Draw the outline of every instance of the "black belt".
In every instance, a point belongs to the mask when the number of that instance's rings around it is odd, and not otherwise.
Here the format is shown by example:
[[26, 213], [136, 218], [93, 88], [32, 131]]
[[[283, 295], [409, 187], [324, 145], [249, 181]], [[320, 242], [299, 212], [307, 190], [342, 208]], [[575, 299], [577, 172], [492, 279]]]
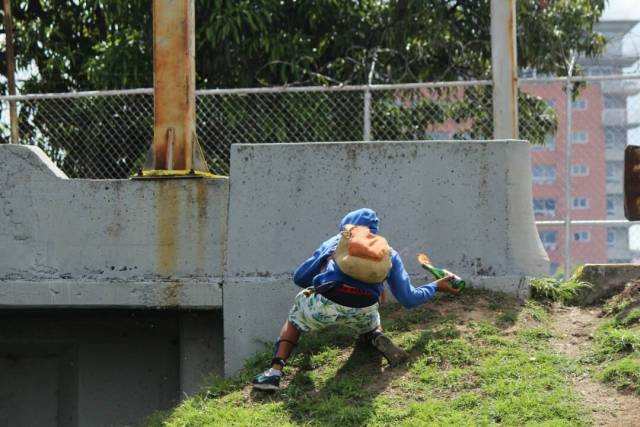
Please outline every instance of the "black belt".
[[324, 297], [337, 304], [352, 308], [363, 308], [371, 306], [377, 303], [378, 299], [371, 293], [365, 290], [342, 284], [333, 287], [322, 293]]

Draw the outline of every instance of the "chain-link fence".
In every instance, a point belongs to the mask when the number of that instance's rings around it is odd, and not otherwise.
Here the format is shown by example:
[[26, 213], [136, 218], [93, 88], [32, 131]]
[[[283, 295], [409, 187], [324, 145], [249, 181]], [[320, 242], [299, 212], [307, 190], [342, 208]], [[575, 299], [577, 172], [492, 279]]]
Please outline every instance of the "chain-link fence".
[[[488, 82], [476, 82], [367, 86], [270, 88], [198, 91], [197, 96], [197, 135], [212, 170], [219, 174], [228, 174], [230, 145], [236, 143], [311, 142], [373, 140], [407, 140], [485, 138], [491, 136], [491, 88]], [[10, 136], [6, 116], [9, 99], [16, 101], [19, 116], [18, 143], [40, 146], [69, 177], [102, 179], [125, 178], [135, 173], [142, 164], [152, 141], [153, 123], [153, 92], [149, 89], [128, 91], [0, 97], [4, 120], [0, 120], [0, 140], [8, 143]]]
[[[622, 183], [623, 150], [628, 143], [640, 143], [640, 95], [640, 74], [601, 77], [521, 79], [519, 103], [520, 137], [532, 142], [533, 207], [542, 241], [552, 261], [552, 273], [562, 273], [566, 268], [587, 262], [627, 262], [635, 259], [634, 239], [629, 237], [629, 225], [623, 218]], [[230, 145], [234, 143], [309, 142], [378, 140], [431, 140], [484, 139], [492, 137], [492, 89], [490, 81], [390, 85], [238, 89], [197, 91], [197, 135], [213, 172], [228, 174]], [[16, 101], [19, 114], [19, 143], [39, 145], [71, 178], [127, 178], [139, 169], [152, 142], [153, 112], [153, 93], [149, 88], [135, 91], [1, 97], [0, 140], [9, 141], [8, 100]]]

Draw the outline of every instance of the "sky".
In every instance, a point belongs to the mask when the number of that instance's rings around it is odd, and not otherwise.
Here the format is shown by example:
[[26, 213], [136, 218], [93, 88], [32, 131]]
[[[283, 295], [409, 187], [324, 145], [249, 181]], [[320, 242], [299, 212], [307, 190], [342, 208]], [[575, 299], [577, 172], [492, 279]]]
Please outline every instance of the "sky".
[[636, 19], [640, 20], [640, 1], [636, 0], [609, 0], [605, 9], [602, 19], [607, 20], [623, 20]]

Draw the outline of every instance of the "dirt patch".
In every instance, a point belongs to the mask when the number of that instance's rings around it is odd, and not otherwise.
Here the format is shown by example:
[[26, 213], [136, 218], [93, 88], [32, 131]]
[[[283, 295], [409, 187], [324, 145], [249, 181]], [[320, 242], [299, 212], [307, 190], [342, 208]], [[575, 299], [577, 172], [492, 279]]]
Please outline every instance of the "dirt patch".
[[[619, 427], [640, 425], [640, 397], [632, 394], [626, 394], [604, 384], [599, 383], [591, 379], [587, 372], [573, 379], [574, 386], [577, 392], [583, 399], [584, 406], [591, 407], [596, 426], [614, 426]], [[603, 321], [599, 316], [602, 311], [598, 308], [587, 308], [555, 306], [552, 311], [552, 327], [554, 334], [552, 344], [559, 353], [575, 358], [584, 355], [590, 350], [594, 333], [599, 324]]]

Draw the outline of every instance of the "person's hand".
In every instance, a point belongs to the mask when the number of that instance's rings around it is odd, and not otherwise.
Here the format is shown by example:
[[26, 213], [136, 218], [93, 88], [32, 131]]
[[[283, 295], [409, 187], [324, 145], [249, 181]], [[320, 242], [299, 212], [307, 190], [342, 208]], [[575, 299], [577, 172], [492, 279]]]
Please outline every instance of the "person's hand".
[[448, 275], [436, 281], [435, 283], [437, 286], [438, 291], [449, 293], [454, 295], [458, 295], [461, 291], [458, 289], [456, 289], [451, 286], [450, 281], [456, 276], [452, 275]]

